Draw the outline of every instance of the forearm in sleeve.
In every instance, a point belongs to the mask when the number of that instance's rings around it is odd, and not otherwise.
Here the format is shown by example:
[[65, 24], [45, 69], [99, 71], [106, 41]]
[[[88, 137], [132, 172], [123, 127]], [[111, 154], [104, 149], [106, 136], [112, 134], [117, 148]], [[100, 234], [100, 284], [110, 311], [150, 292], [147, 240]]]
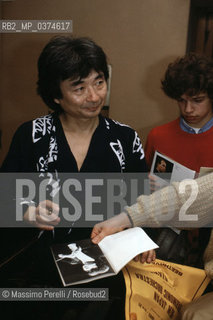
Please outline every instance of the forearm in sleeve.
[[[185, 180], [181, 182], [175, 182], [170, 185], [148, 196], [144, 195], [139, 196], [136, 203], [129, 207], [125, 207], [132, 220], [134, 226], [147, 226], [158, 227], [167, 225], [177, 227], [200, 227], [212, 222], [213, 222], [213, 216], [211, 217], [213, 213], [213, 173], [212, 173], [195, 180]], [[182, 220], [180, 213], [181, 207], [184, 212], [184, 219], [186, 215], [191, 215], [188, 221]], [[191, 219], [192, 215], [198, 218], [194, 221]]]

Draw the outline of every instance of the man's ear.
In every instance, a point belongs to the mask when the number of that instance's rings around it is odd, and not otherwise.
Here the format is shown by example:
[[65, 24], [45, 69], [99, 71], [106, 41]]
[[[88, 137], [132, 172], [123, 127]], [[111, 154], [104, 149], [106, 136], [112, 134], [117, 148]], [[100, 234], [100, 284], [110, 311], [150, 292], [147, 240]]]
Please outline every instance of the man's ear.
[[59, 99], [55, 98], [54, 97], [54, 102], [58, 104], [60, 104], [60, 103]]

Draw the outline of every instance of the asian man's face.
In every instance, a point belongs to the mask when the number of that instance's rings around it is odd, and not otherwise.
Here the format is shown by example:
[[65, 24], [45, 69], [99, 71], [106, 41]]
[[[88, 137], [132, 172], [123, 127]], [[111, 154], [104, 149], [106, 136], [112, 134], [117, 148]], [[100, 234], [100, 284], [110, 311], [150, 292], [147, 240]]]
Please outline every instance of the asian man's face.
[[93, 118], [98, 116], [101, 110], [104, 105], [107, 92], [107, 84], [105, 79], [103, 73], [99, 73], [94, 70], [92, 70], [89, 75], [85, 78], [80, 79], [67, 79], [61, 82], [60, 87], [62, 95], [62, 98], [58, 99], [55, 99], [55, 102], [60, 104], [61, 107], [66, 114], [76, 118]]

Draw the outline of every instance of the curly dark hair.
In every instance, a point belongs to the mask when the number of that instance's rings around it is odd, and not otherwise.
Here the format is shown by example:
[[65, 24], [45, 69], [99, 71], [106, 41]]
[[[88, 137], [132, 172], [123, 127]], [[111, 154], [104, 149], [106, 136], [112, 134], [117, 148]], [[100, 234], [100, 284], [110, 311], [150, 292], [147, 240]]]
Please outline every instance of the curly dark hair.
[[81, 79], [87, 77], [92, 70], [94, 70], [99, 73], [102, 72], [106, 81], [108, 80], [109, 75], [106, 56], [101, 47], [97, 45], [94, 41], [86, 37], [76, 38], [69, 36], [56, 36], [51, 39], [44, 48], [41, 53], [38, 60], [38, 73], [37, 92], [48, 107], [55, 111], [62, 111], [60, 105], [53, 100], [62, 98], [62, 94], [60, 88], [60, 82], [70, 78], [74, 80], [78, 78]]
[[178, 100], [183, 94], [187, 94], [189, 96], [193, 96], [202, 92], [207, 93], [209, 98], [213, 101], [213, 60], [205, 56], [195, 53], [191, 52], [169, 64], [167, 69], [165, 73], [164, 79], [161, 81], [163, 90], [166, 95], [174, 99]]

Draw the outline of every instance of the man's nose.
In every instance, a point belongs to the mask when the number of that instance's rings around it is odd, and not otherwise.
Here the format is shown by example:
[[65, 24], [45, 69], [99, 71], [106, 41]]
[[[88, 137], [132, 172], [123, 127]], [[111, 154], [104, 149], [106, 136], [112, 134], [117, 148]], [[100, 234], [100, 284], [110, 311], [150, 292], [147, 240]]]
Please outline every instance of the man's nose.
[[88, 89], [87, 96], [87, 100], [93, 102], [97, 102], [99, 99], [99, 97], [96, 91], [93, 87], [89, 87]]
[[185, 111], [186, 113], [190, 113], [193, 112], [193, 106], [191, 101], [186, 101], [185, 104]]

